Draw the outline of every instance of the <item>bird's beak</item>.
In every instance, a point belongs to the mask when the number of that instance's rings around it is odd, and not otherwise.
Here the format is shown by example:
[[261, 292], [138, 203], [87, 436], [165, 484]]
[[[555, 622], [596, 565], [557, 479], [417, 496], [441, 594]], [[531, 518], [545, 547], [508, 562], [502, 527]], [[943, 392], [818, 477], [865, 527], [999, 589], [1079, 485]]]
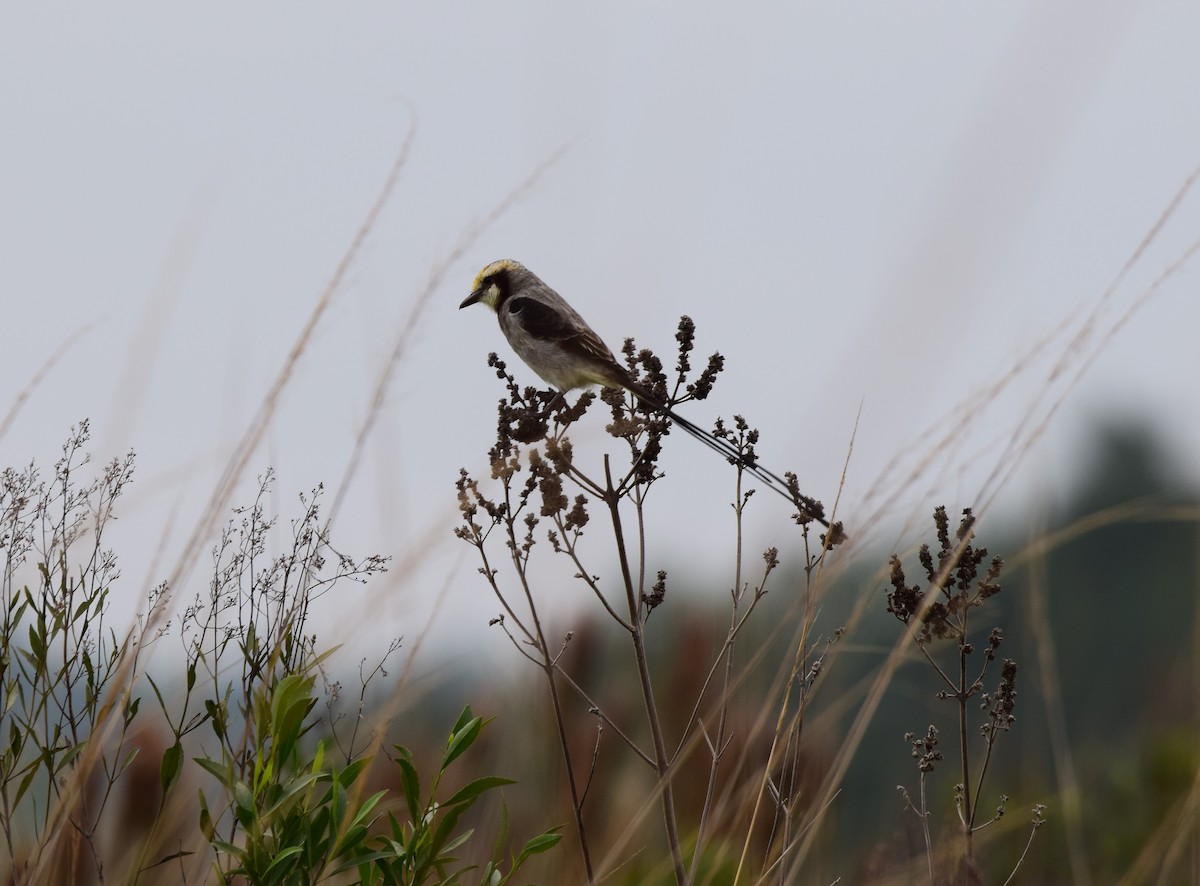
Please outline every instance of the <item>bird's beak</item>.
[[460, 309], [470, 306], [480, 301], [484, 294], [484, 289], [477, 289], [470, 294], [460, 305]]

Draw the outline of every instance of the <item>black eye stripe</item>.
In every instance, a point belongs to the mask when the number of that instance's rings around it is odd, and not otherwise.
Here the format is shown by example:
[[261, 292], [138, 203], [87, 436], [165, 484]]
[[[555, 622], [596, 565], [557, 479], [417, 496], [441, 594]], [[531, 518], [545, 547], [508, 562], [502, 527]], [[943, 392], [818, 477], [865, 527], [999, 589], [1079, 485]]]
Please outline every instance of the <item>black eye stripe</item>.
[[499, 308], [508, 300], [512, 293], [512, 280], [508, 269], [502, 269], [486, 277], [482, 283], [485, 290], [495, 285], [497, 292], [496, 308]]

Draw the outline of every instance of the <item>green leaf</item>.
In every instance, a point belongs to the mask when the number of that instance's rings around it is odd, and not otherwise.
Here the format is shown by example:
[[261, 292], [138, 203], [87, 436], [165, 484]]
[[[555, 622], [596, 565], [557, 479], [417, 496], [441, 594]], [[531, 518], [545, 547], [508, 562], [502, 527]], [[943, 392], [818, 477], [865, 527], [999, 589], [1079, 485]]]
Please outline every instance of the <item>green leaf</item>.
[[45, 647], [41, 635], [34, 625], [30, 625], [28, 632], [31, 658], [30, 661], [40, 672], [41, 668], [44, 664]]
[[234, 844], [220, 840], [212, 840], [211, 844], [217, 851], [225, 853], [238, 860], [244, 864], [247, 858], [246, 850]]
[[215, 834], [215, 825], [211, 816], [203, 790], [199, 790], [200, 817], [200, 828], [207, 841], [212, 842]]
[[233, 781], [232, 768], [225, 762], [220, 762], [205, 758], [194, 758], [196, 763], [211, 774], [228, 790], [232, 789]]
[[347, 788], [355, 782], [363, 771], [370, 763], [372, 758], [368, 757], [362, 757], [352, 762], [343, 769], [338, 772], [336, 777], [338, 782], [342, 785]]
[[275, 751], [281, 760], [290, 759], [296, 743], [302, 734], [303, 723], [316, 702], [312, 692], [316, 677], [292, 674], [282, 679], [276, 687], [271, 700], [270, 724], [271, 734], [275, 744]]
[[135, 697], [130, 702], [127, 707], [124, 717], [126, 727], [128, 728], [137, 715], [140, 705], [141, 697]]
[[95, 669], [91, 657], [86, 648], [81, 651], [81, 657], [87, 676], [87, 687], [95, 687]]
[[470, 829], [449, 839], [441, 849], [439, 854], [447, 853], [455, 849], [466, 842], [474, 834], [474, 829]]
[[351, 823], [352, 827], [365, 823], [365, 820], [370, 814], [381, 800], [388, 794], [387, 789], [379, 791], [370, 797], [360, 806]]
[[183, 748], [178, 738], [175, 743], [164, 752], [160, 766], [160, 783], [164, 797], [168, 794], [173, 786], [177, 783], [182, 771], [183, 759]]
[[22, 798], [28, 789], [32, 781], [38, 770], [36, 766], [31, 765], [19, 785], [12, 804], [15, 807], [19, 805]]
[[248, 786], [244, 782], [238, 781], [233, 785], [233, 796], [236, 806], [237, 817], [242, 824], [247, 826], [253, 822], [256, 810], [253, 796]]
[[563, 835], [554, 828], [529, 840], [518, 854], [518, 863], [522, 862], [529, 856], [545, 852], [557, 845], [561, 840]]
[[502, 800], [500, 804], [499, 817], [499, 824], [496, 829], [495, 840], [492, 851], [492, 858], [500, 857], [504, 853], [504, 848], [508, 845], [509, 837], [509, 811], [507, 803]]
[[483, 793], [492, 789], [516, 783], [513, 779], [495, 776], [489, 776], [472, 781], [455, 793], [444, 805], [449, 806], [463, 804], [469, 805]]
[[404, 836], [404, 829], [392, 811], [387, 811], [387, 817], [393, 840], [402, 840]]
[[261, 791], [274, 782], [274, 767], [273, 762], [270, 758], [260, 754], [255, 758], [252, 776], [252, 782], [256, 796]]
[[323, 652], [319, 653], [309, 667], [318, 667], [342, 648], [342, 644], [338, 644], [332, 646]]
[[224, 704], [220, 704], [211, 699], [206, 699], [204, 702], [205, 711], [212, 724], [214, 732], [221, 741], [225, 740], [226, 728], [224, 712], [225, 710]]
[[[353, 857], [344, 861], [331, 870], [331, 874], [337, 874], [380, 860], [392, 860], [397, 858], [397, 854], [391, 850], [376, 851]], [[368, 878], [360, 872], [360, 879], [366, 882], [377, 882]]]
[[126, 772], [132, 764], [140, 752], [140, 747], [133, 747], [125, 758], [117, 772], [118, 777]]
[[401, 771], [401, 783], [411, 819], [414, 823], [419, 821], [422, 815], [420, 793], [420, 779], [408, 749], [401, 746], [395, 746], [398, 753], [396, 761]]
[[345, 789], [338, 782], [334, 781], [331, 785], [331, 794], [330, 811], [333, 824], [336, 829], [340, 829], [342, 821], [345, 817], [347, 806], [347, 798]]
[[31, 599], [29, 588], [26, 586], [24, 590], [27, 599], [22, 599], [20, 593], [14, 594], [9, 604], [9, 610], [12, 614], [10, 621], [14, 627], [19, 625], [25, 612], [29, 607]]
[[361, 805], [348, 826], [345, 833], [336, 845], [332, 854], [336, 857], [344, 854], [364, 836], [370, 823], [366, 820], [380, 800], [388, 793], [385, 789], [371, 796]]
[[348, 828], [329, 853], [331, 858], [337, 858], [348, 854], [353, 854], [356, 850], [360, 850], [364, 839], [367, 835], [367, 828], [362, 826]]
[[484, 724], [483, 719], [477, 717], [469, 720], [461, 727], [457, 726], [449, 739], [447, 749], [444, 755], [441, 769], [446, 769], [450, 763], [467, 750], [477, 738]]
[[293, 858], [301, 853], [301, 847], [297, 846], [290, 846], [275, 856], [265, 872], [262, 875], [262, 880], [267, 881], [278, 878], [289, 869], [294, 867]]
[[[449, 843], [463, 811], [463, 807], [448, 807], [445, 813], [434, 829], [432, 840], [432, 848], [435, 853], [440, 856]], [[461, 839], [455, 839], [455, 845], [461, 843]]]
[[328, 775], [324, 773], [308, 773], [293, 780], [284, 786], [281, 794], [270, 807], [263, 810], [263, 817], [269, 817], [279, 814], [288, 803], [300, 793], [316, 782], [329, 779]]
[[480, 882], [482, 886], [499, 886], [503, 881], [501, 873], [493, 861], [488, 861], [482, 870]]
[[65, 752], [59, 759], [55, 771], [59, 772], [65, 769], [81, 754], [86, 747], [86, 741], [68, 747]]
[[326, 806], [321, 806], [316, 813], [308, 819], [305, 839], [307, 859], [323, 859], [327, 856], [334, 837], [330, 809]]
[[3, 714], [8, 714], [16, 703], [19, 701], [24, 705], [24, 681], [14, 681], [5, 683], [5, 691], [6, 695]]

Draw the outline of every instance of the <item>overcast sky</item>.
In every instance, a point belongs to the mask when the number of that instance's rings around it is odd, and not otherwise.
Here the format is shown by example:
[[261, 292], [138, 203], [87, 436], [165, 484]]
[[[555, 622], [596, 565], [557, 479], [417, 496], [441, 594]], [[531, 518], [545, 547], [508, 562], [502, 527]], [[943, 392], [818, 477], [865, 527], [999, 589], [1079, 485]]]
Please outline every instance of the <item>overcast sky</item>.
[[[1196, 478], [1200, 437], [1197, 269], [1186, 263], [1144, 300], [1152, 285], [1200, 236], [1200, 194], [1189, 194], [1116, 290], [1105, 293], [1200, 162], [1200, 4], [1173, 0], [1075, 3], [552, 4], [548, 3], [163, 4], [11, 5], [0, 30], [0, 290], [4, 299], [0, 410], [9, 410], [41, 365], [73, 334], [86, 329], [31, 395], [0, 444], [3, 464], [51, 463], [72, 422], [91, 418], [97, 459], [136, 449], [140, 474], [122, 513], [121, 555], [131, 593], [142, 584], [165, 526], [168, 552], [181, 545], [380, 189], [412, 126], [416, 134], [395, 193], [303, 355], [247, 477], [278, 467], [277, 507], [293, 514], [296, 491], [339, 481], [378, 376], [433, 269], [465, 245], [419, 315], [335, 532], [352, 552], [426, 557], [401, 573], [374, 611], [412, 636], [440, 588], [456, 608], [483, 595], [470, 551], [451, 537], [457, 468], [483, 473], [500, 388], [484, 360], [505, 347], [487, 309], [457, 310], [477, 269], [500, 256], [521, 260], [567, 297], [614, 348], [628, 335], [669, 357], [679, 314], [695, 318], [699, 354], [720, 350], [729, 367], [711, 399], [688, 410], [701, 423], [740, 411], [763, 431], [763, 463], [797, 471], [807, 492], [831, 504], [861, 408], [840, 514], [894, 544], [937, 501], [958, 509], [1000, 493], [1000, 505], [1061, 499], [1089, 426], [1103, 415], [1125, 413], [1159, 424]], [[662, 496], [683, 515], [657, 542], [702, 566], [727, 563], [729, 477], [707, 451], [681, 436], [671, 438]], [[759, 500], [754, 541], [783, 545], [785, 506]], [[1047, 415], [1049, 430], [1012, 473], [994, 471], [1015, 431], [1022, 444]], [[923, 464], [963, 405], [983, 406], [932, 464]], [[475, 236], [472, 232], [522, 182], [556, 156], [521, 199]], [[492, 603], [456, 626], [461, 638], [480, 637]], [[600, 445], [599, 412], [575, 436]], [[1002, 395], [981, 394], [1006, 378]]]

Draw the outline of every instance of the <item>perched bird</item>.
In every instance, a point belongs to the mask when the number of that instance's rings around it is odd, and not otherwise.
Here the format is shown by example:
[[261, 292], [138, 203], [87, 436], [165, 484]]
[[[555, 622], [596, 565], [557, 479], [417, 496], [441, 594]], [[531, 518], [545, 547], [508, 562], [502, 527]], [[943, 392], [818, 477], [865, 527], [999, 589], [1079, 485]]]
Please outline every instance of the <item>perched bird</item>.
[[635, 380], [603, 341], [558, 293], [520, 263], [503, 258], [484, 267], [475, 278], [471, 294], [460, 304], [460, 309], [481, 302], [496, 311], [500, 328], [513, 350], [533, 371], [561, 393], [594, 384], [628, 391], [646, 406], [665, 415], [677, 426], [724, 457], [742, 465], [761, 481], [825, 526], [829, 526], [827, 521], [793, 496], [787, 482], [772, 472], [748, 460], [730, 442], [704, 430], [676, 413]]

